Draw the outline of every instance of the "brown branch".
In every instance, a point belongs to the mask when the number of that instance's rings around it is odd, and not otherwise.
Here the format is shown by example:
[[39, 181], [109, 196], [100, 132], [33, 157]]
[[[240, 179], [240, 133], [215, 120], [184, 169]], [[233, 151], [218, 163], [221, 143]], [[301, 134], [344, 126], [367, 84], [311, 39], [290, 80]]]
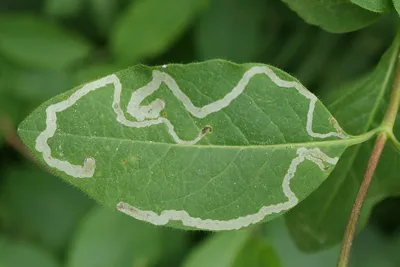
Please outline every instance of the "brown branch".
[[339, 256], [338, 267], [344, 267], [348, 266], [349, 256], [357, 226], [359, 217], [369, 188], [372, 181], [373, 176], [383, 149], [387, 139], [386, 133], [383, 133], [378, 136], [375, 145], [368, 163], [368, 165], [358, 192], [349, 218]]

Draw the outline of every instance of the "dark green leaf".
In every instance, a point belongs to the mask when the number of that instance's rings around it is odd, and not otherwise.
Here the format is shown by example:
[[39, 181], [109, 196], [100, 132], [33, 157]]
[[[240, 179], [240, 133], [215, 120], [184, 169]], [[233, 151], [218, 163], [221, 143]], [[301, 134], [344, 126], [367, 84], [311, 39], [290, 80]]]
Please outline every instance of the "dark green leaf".
[[[391, 0], [351, 0], [352, 3], [359, 5], [359, 6], [371, 11], [376, 12], [386, 12], [392, 9], [392, 4]], [[395, 1], [397, 0], [393, 0]]]
[[204, 4], [205, 0], [171, 0], [167, 1], [161, 0], [143, 0], [139, 1], [134, 1], [121, 16], [116, 23], [115, 27], [110, 37], [112, 50], [117, 57], [122, 62], [135, 63], [144, 59], [155, 57], [170, 47], [174, 42], [188, 27], [193, 20], [195, 16]]
[[102, 36], [107, 36], [113, 26], [118, 14], [118, 1], [100, 0], [89, 0], [90, 8], [90, 12], [92, 19], [95, 23], [99, 32], [100, 32]]
[[233, 231], [222, 233], [214, 234], [207, 238], [204, 242], [194, 249], [188, 257], [183, 265], [185, 267], [199, 267], [203, 266], [214, 267], [243, 267], [247, 266], [258, 267], [281, 267], [280, 261], [273, 248], [265, 238], [256, 235], [249, 229], [245, 230]]
[[82, 39], [69, 33], [52, 22], [41, 19], [32, 15], [0, 14], [0, 54], [15, 62], [28, 66], [39, 68], [50, 68], [54, 69], [67, 67], [74, 64], [87, 56], [90, 51], [90, 45]]
[[75, 73], [74, 78], [76, 84], [82, 84], [92, 80], [98, 79], [105, 76], [113, 73], [120, 69], [120, 67], [114, 64], [99, 62], [89, 66], [85, 66], [83, 67]]
[[[301, 249], [308, 251], [318, 250], [336, 244], [341, 241], [347, 221], [373, 146], [373, 141], [360, 145], [348, 149], [339, 161], [338, 165], [327, 180], [314, 192], [294, 209], [286, 215], [287, 223], [294, 238]], [[356, 134], [378, 127], [383, 117], [393, 80], [393, 74], [397, 61], [399, 50], [399, 37], [386, 53], [374, 71], [357, 81], [344, 86], [326, 97], [326, 101], [324, 101], [346, 131]], [[386, 197], [400, 194], [400, 182], [398, 178], [398, 167], [400, 163], [400, 153], [395, 150], [392, 145], [388, 143], [381, 158], [360, 218], [359, 229], [363, 227], [370, 213], [372, 207], [379, 201]], [[395, 132], [400, 134], [400, 125], [396, 125]]]
[[213, 267], [230, 267], [234, 266], [236, 257], [237, 257], [245, 247], [246, 243], [250, 240], [251, 236], [251, 231], [247, 230], [232, 231], [223, 233], [214, 234], [203, 242], [203, 243], [193, 250], [186, 260], [183, 266], [186, 267], [200, 267], [204, 266]]
[[1, 187], [0, 193], [1, 197], [0, 205], [2, 212], [0, 215], [3, 219], [4, 226], [11, 231], [16, 231], [22, 233], [31, 238], [38, 241], [50, 249], [61, 249], [65, 247], [76, 224], [92, 204], [86, 197], [65, 183], [49, 174], [35, 167], [15, 166], [17, 167], [10, 168]]
[[[174, 239], [170, 229], [159, 228], [137, 221], [133, 221], [127, 216], [104, 208], [96, 207], [87, 217], [83, 222], [75, 237], [69, 257], [68, 263], [67, 267], [103, 267], [116, 266], [120, 267], [141, 266], [152, 266], [159, 261], [162, 256], [166, 254], [164, 250], [167, 250], [170, 254], [175, 252], [167, 246], [180, 247], [175, 243], [184, 241], [177, 235], [178, 239]], [[167, 243], [166, 237], [170, 238]]]
[[238, 62], [255, 62], [265, 48], [266, 42], [265, 34], [262, 27], [265, 21], [265, 16], [270, 14], [265, 1], [261, 0], [251, 0], [247, 1], [235, 0], [213, 0], [200, 21], [196, 30], [196, 43], [199, 56], [202, 60], [207, 59], [222, 58]]
[[366, 227], [360, 234], [356, 239], [352, 250], [352, 254], [350, 260], [350, 267], [396, 267], [400, 265], [399, 250], [400, 247], [396, 243], [397, 240], [400, 240], [400, 236], [398, 233], [391, 238], [380, 235], [376, 230], [371, 227]]
[[285, 225], [284, 219], [280, 217], [264, 225], [263, 227], [265, 235], [270, 242], [280, 258], [283, 266], [286, 267], [336, 267], [340, 247], [338, 246], [318, 252], [312, 253], [306, 253], [300, 250], [293, 241]]
[[41, 102], [62, 93], [71, 88], [74, 84], [70, 73], [64, 70], [35, 70], [13, 69], [8, 73], [9, 82], [8, 84], [13, 91], [13, 95], [21, 99], [33, 102], [34, 101], [39, 101]]
[[393, 0], [393, 3], [394, 7], [399, 14], [400, 14], [400, 0]]
[[66, 17], [73, 16], [80, 12], [86, 0], [45, 0], [44, 11], [47, 14], [51, 16], [60, 17]]
[[264, 238], [257, 236], [252, 236], [252, 237], [245, 245], [245, 246], [236, 258], [234, 262], [233, 267], [245, 267], [249, 266], [256, 267], [280, 267], [282, 266], [279, 258], [274, 249], [268, 241]]
[[379, 14], [364, 9], [354, 4], [347, 0], [281, 0], [284, 2], [308, 23], [319, 26], [325, 30], [336, 33], [351, 32], [362, 28], [376, 21], [380, 16]]
[[254, 64], [237, 65], [226, 61], [213, 60], [201, 63], [182, 65], [176, 64], [151, 68], [140, 65], [89, 83], [56, 97], [45, 103], [30, 115], [19, 127], [19, 133], [25, 143], [39, 160], [53, 171], [97, 200], [112, 208], [157, 225], [214, 230], [238, 229], [253, 224], [270, 220], [291, 208], [307, 196], [323, 182], [333, 169], [339, 157], [348, 146], [365, 141], [369, 136], [347, 136], [319, 100], [292, 77], [280, 70], [266, 65]]
[[[311, 253], [306, 253], [298, 249], [292, 239], [285, 226], [284, 221], [279, 218], [263, 226], [267, 237], [280, 257], [284, 267], [336, 267], [340, 249], [340, 244], [328, 249], [322, 251]], [[382, 236], [377, 230], [371, 227], [367, 227], [355, 238], [352, 249], [349, 265], [349, 267], [395, 267], [399, 266], [400, 260], [398, 256], [399, 245], [395, 243], [400, 239], [398, 234], [390, 238]]]
[[27, 243], [10, 240], [0, 236], [0, 266], [9, 267], [58, 267], [60, 266], [55, 259], [47, 252], [39, 248]]

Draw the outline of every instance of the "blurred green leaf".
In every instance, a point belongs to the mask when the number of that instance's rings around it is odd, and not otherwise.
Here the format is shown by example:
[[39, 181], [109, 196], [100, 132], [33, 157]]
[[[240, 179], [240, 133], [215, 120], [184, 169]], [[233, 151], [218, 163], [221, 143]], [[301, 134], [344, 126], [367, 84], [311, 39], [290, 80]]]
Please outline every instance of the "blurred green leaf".
[[319, 78], [322, 84], [320, 93], [325, 95], [331, 91], [335, 91], [339, 84], [347, 81], [351, 81], [371, 71], [371, 69], [375, 68], [380, 57], [390, 46], [394, 38], [394, 31], [397, 27], [397, 14], [392, 14], [392, 16], [385, 16], [378, 22], [360, 31], [344, 35], [340, 35], [341, 41], [326, 62], [331, 62], [328, 64], [324, 64], [324, 69], [315, 71], [321, 75]]
[[227, 267], [234, 266], [235, 260], [240, 253], [244, 248], [246, 244], [251, 238], [251, 232], [248, 228], [244, 230], [236, 230], [227, 232], [215, 233], [210, 236], [191, 252], [183, 265], [185, 267], [201, 267], [205, 266], [210, 267]]
[[244, 230], [225, 232], [213, 234], [204, 241], [190, 253], [183, 265], [185, 267], [201, 267], [205, 266], [210, 267], [241, 267], [250, 266], [255, 267], [259, 266], [266, 267], [281, 267], [280, 261], [274, 250], [267, 240], [257, 235], [257, 232], [253, 232], [249, 228]]
[[332, 32], [339, 33], [349, 32], [357, 30], [369, 25], [377, 20], [380, 16], [380, 14], [366, 10], [346, 0], [281, 0], [284, 2], [308, 23], [319, 26], [325, 30]]
[[122, 68], [116, 64], [99, 62], [88, 66], [86, 65], [84, 66], [74, 73], [74, 80], [76, 85], [78, 85], [89, 82], [90, 81], [95, 80], [118, 71]]
[[55, 258], [46, 251], [45, 251], [39, 247], [20, 241], [14, 241], [0, 236], [0, 266], [9, 267], [57, 267], [62, 266], [57, 263]]
[[[84, 5], [86, 0], [45, 0], [44, 8], [44, 12], [49, 15], [51, 16], [60, 17], [62, 18], [76, 15], [80, 12]], [[113, 2], [115, 1], [111, 1], [109, 2]]]
[[[367, 9], [367, 10], [375, 12], [385, 12], [389, 11], [392, 7], [392, 0], [356, 0], [351, 0], [351, 2], [358, 5], [363, 8]], [[393, 0], [393, 1], [397, 1], [395, 0]]]
[[32, 110], [29, 109], [29, 111], [24, 108], [26, 107], [22, 105], [24, 104], [18, 101], [20, 100], [13, 94], [8, 90], [6, 90], [2, 91], [0, 88], [0, 117], [5, 117], [16, 126], [27, 114], [27, 113]]
[[[284, 267], [336, 267], [340, 249], [340, 244], [328, 249], [318, 252], [310, 253], [306, 253], [298, 249], [292, 240], [284, 224], [284, 220], [280, 217], [264, 225], [265, 234], [272, 245], [280, 257]], [[398, 251], [399, 247], [396, 241], [400, 239], [400, 235], [396, 235], [392, 238], [384, 237], [375, 229], [368, 227], [363, 230], [355, 239], [353, 245], [349, 265], [349, 267], [395, 267], [399, 266], [400, 260]]]
[[118, 1], [102, 0], [88, 0], [90, 5], [90, 14], [97, 27], [99, 33], [103, 36], [108, 36], [109, 33], [113, 26], [118, 14]]
[[0, 216], [3, 220], [5, 227], [11, 231], [23, 233], [27, 237], [38, 241], [48, 248], [58, 250], [64, 248], [69, 240], [70, 236], [81, 217], [87, 212], [92, 203], [89, 199], [72, 187], [53, 176], [36, 167], [16, 165], [16, 166], [9, 168], [4, 181], [0, 190], [0, 205], [3, 212]]
[[196, 44], [199, 57], [202, 60], [217, 58], [222, 58], [238, 62], [255, 62], [265, 48], [266, 34], [262, 26], [266, 20], [265, 16], [269, 13], [267, 3], [263, 0], [250, 0], [246, 1], [238, 0], [213, 0], [197, 25], [196, 34]]
[[[324, 183], [306, 199], [285, 215], [289, 229], [299, 247], [306, 251], [320, 250], [335, 245], [341, 241], [349, 215], [369, 157], [373, 147], [373, 140], [364, 144], [351, 147], [346, 151], [333, 172]], [[382, 120], [393, 81], [393, 74], [397, 61], [399, 50], [399, 37], [382, 58], [379, 64], [372, 73], [366, 75], [361, 79], [346, 85], [338, 89], [325, 97], [324, 102], [345, 130], [353, 134], [360, 134], [378, 126]], [[359, 231], [364, 226], [374, 205], [386, 197], [400, 195], [400, 182], [398, 178], [398, 166], [400, 166], [400, 153], [389, 143], [385, 148], [369, 191], [359, 222]], [[400, 134], [400, 126], [398, 123], [394, 129], [396, 134]]]
[[282, 267], [280, 259], [272, 246], [265, 238], [257, 236], [253, 236], [245, 245], [243, 249], [239, 254], [235, 260], [233, 267], [245, 267], [249, 266], [256, 267]]
[[[4, 79], [2, 69], [0, 64], [0, 117], [4, 116], [4, 111], [2, 107], [4, 104], [6, 96], [5, 91], [4, 83]], [[0, 130], [0, 150], [4, 142], [4, 135], [3, 131]]]
[[205, 4], [205, 0], [171, 0], [167, 1], [161, 0], [142, 0], [138, 1], [134, 1], [119, 18], [112, 33], [110, 38], [112, 51], [121, 62], [131, 63], [135, 63], [142, 60], [154, 57], [160, 54], [170, 47], [176, 40], [188, 27], [194, 19], [196, 15]]
[[156, 266], [178, 266], [182, 262], [184, 257], [188, 253], [190, 242], [189, 236], [190, 232], [184, 230], [180, 230], [171, 228], [162, 228], [162, 235], [160, 239], [162, 251]]
[[400, 266], [399, 250], [400, 248], [396, 243], [397, 240], [400, 240], [400, 235], [395, 235], [391, 238], [385, 237], [381, 235], [373, 228], [370, 227], [365, 229], [359, 234], [354, 243], [350, 259], [349, 267], [396, 267]]
[[393, 0], [393, 4], [396, 11], [400, 14], [400, 0]]
[[70, 66], [82, 60], [89, 54], [91, 47], [86, 41], [79, 37], [71, 34], [62, 28], [52, 22], [48, 21], [36, 16], [19, 14], [0, 14], [0, 54], [12, 61], [27, 66], [39, 68], [58, 69]]
[[7, 70], [6, 65], [0, 62], [0, 149], [4, 145], [5, 139], [4, 135], [6, 135], [9, 130], [19, 124], [21, 117], [21, 113], [25, 117], [27, 113], [23, 114], [24, 108], [20, 106], [20, 104], [18, 100], [14, 94], [9, 82], [8, 83], [9, 77], [9, 73]]
[[14, 69], [9, 72], [9, 86], [13, 89], [12, 93], [17, 97], [31, 102], [42, 102], [54, 96], [62, 93], [71, 88], [74, 84], [70, 73], [64, 70], [38, 70], [18, 69]]
[[167, 250], [171, 253], [175, 253], [167, 246], [178, 247], [176, 242], [182, 242], [182, 238], [179, 238], [179, 233], [177, 239], [172, 238], [165, 240], [166, 237], [172, 237], [171, 233], [165, 234], [171, 230], [153, 226], [139, 221], [134, 220], [123, 214], [105, 208], [95, 207], [88, 215], [77, 232], [71, 246], [71, 250], [69, 254], [68, 267], [103, 267], [116, 266], [120, 267], [143, 266], [153, 266], [165, 255], [163, 250]]
[[316, 253], [306, 253], [300, 250], [293, 241], [285, 225], [283, 217], [278, 217], [278, 218], [263, 225], [264, 234], [273, 247], [277, 254], [280, 258], [282, 263], [282, 267], [336, 267], [340, 247], [336, 246]]

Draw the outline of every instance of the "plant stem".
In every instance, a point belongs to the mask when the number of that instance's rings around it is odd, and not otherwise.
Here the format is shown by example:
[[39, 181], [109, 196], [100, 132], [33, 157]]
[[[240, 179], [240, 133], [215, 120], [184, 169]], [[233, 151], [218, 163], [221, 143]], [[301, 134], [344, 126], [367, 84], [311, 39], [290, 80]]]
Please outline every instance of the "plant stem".
[[397, 59], [397, 66], [395, 72], [395, 77], [390, 98], [390, 102], [387, 109], [383, 120], [381, 126], [383, 130], [378, 136], [372, 152], [361, 184], [355, 200], [353, 206], [348, 222], [342, 243], [337, 267], [347, 267], [350, 256], [350, 252], [357, 227], [359, 217], [367, 194], [378, 163], [384, 147], [389, 135], [392, 140], [393, 134], [393, 129], [400, 103], [400, 63]]
[[378, 136], [375, 145], [368, 163], [368, 165], [354, 203], [346, 229], [339, 256], [338, 267], [347, 267], [349, 259], [350, 253], [351, 248], [356, 230], [358, 221], [362, 207], [374, 174], [377, 165], [383, 149], [387, 139], [387, 135], [383, 133]]
[[386, 113], [384, 119], [382, 123], [382, 127], [385, 127], [388, 133], [388, 134], [392, 134], [394, 125], [399, 108], [400, 100], [400, 61], [398, 60], [392, 92], [390, 98], [390, 102], [386, 111]]

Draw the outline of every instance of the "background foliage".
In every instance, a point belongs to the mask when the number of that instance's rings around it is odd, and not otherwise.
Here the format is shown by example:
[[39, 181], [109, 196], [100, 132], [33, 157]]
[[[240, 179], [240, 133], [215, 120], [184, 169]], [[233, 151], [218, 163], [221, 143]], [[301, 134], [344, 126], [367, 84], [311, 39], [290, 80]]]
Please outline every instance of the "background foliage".
[[[16, 125], [36, 107], [47, 99], [82, 83], [138, 63], [150, 64], [185, 63], [214, 58], [223, 58], [238, 62], [261, 62], [276, 66], [294, 75], [309, 89], [322, 98], [344, 84], [351, 83], [373, 69], [392, 41], [396, 22], [395, 14], [382, 17], [367, 15], [366, 20], [356, 22], [366, 26], [372, 18], [376, 23], [355, 32], [340, 34], [329, 33], [318, 27], [307, 24], [298, 15], [279, 0], [94, 0], [0, 0], [0, 267], [39, 266], [95, 267], [156, 266], [298, 266], [335, 266], [342, 229], [336, 229], [328, 244], [318, 245], [309, 242], [310, 235], [292, 240], [282, 217], [258, 228], [244, 231], [216, 234], [198, 231], [186, 232], [152, 226], [100, 207], [82, 193], [44, 171], [29, 160], [29, 156], [18, 142], [15, 132]], [[399, 266], [400, 260], [397, 252], [400, 248], [400, 224], [399, 199], [379, 195], [372, 203], [374, 208], [366, 227], [356, 239], [351, 266]], [[343, 183], [330, 210], [330, 214], [340, 213], [342, 202], [355, 187], [354, 183]], [[318, 230], [328, 232], [330, 225], [342, 223], [334, 216], [328, 216]], [[287, 221], [294, 238], [298, 229], [305, 229], [302, 220]], [[375, 6], [366, 1], [353, 2], [370, 10], [384, 12], [385, 5]], [[327, 25], [341, 31], [342, 25]], [[295, 211], [287, 217], [301, 216]]]

